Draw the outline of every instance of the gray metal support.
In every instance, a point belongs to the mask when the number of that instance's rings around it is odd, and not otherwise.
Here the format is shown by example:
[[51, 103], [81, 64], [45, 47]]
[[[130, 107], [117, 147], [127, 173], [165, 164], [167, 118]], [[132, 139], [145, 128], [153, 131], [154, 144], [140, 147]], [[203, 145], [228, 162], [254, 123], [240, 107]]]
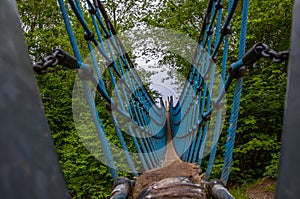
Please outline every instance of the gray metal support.
[[300, 198], [300, 0], [295, 0], [294, 3], [293, 26], [292, 33], [290, 55], [288, 81], [287, 94], [284, 124], [282, 139], [283, 142], [281, 152], [281, 157], [279, 169], [279, 176], [276, 193], [276, 198], [281, 199], [296, 199]]
[[0, 198], [4, 199], [8, 198], [29, 199], [51, 199], [70, 198], [67, 190], [55, 150], [42, 106], [29, 57], [24, 38], [21, 28], [15, 0], [0, 0], [0, 24], [1, 28], [0, 37]]

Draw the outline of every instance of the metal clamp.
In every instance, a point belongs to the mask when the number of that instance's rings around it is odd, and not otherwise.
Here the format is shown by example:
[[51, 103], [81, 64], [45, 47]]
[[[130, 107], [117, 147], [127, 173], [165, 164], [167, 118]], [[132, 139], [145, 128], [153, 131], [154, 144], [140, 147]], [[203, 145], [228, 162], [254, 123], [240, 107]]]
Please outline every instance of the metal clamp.
[[211, 196], [215, 199], [234, 199], [234, 198], [225, 187], [224, 183], [222, 181], [218, 180], [214, 180], [210, 182], [206, 182], [206, 188]]

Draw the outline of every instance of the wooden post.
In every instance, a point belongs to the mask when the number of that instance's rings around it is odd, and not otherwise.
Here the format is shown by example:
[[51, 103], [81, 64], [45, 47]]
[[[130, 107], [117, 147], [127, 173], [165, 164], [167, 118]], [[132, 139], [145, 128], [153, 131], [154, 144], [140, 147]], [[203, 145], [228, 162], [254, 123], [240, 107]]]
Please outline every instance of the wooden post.
[[276, 192], [276, 198], [280, 199], [284, 198], [289, 199], [294, 199], [299, 198], [300, 192], [299, 188], [300, 182], [300, 155], [299, 151], [300, 143], [300, 45], [300, 0], [294, 0], [294, 6], [293, 25], [291, 42], [289, 68], [287, 93], [285, 115], [284, 121], [284, 125], [282, 137], [282, 142], [281, 157], [279, 169], [279, 177]]
[[8, 198], [37, 199], [47, 199], [70, 198], [64, 180], [55, 150], [42, 106], [29, 57], [19, 19], [16, 2], [12, 0], [0, 0], [0, 24], [1, 28], [0, 39], [0, 177], [0, 198], [4, 199]]

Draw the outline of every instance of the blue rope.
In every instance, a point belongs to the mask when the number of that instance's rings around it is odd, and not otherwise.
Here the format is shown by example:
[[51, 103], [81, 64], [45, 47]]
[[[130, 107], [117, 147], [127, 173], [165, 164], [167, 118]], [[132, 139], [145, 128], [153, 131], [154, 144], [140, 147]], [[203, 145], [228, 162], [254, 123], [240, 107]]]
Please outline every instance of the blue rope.
[[111, 174], [113, 178], [114, 179], [118, 178], [118, 175], [116, 169], [115, 171], [115, 166], [111, 150], [109, 145], [108, 140], [105, 133], [104, 128], [99, 117], [98, 112], [94, 103], [93, 97], [90, 89], [87, 82], [86, 81], [82, 81], [83, 86], [87, 97], [89, 106], [91, 111], [93, 120], [98, 134], [102, 149], [106, 159], [107, 163], [109, 166]]
[[63, 17], [63, 18], [67, 32], [73, 51], [74, 54], [78, 61], [82, 61], [81, 55], [77, 44], [76, 38], [73, 31], [72, 26], [70, 22], [67, 10], [63, 0], [58, 0], [59, 2], [60, 7]]
[[[114, 36], [109, 21], [105, 16], [104, 12], [87, 0], [87, 6], [96, 12], [94, 14], [90, 13], [97, 38], [100, 42], [97, 41], [95, 37], [91, 37], [87, 42], [93, 66], [97, 77], [92, 77], [91, 80], [97, 87], [97, 89], [108, 103], [125, 118], [132, 120], [132, 122], [126, 124], [136, 148], [143, 167], [147, 170], [156, 167], [160, 164], [164, 154], [163, 148], [166, 142], [166, 138], [165, 131], [166, 131], [165, 114], [163, 108], [158, 108], [146, 90], [141, 81], [135, 72], [130, 61], [127, 57], [123, 47], [117, 36]], [[113, 158], [103, 126], [92, 98], [88, 84], [83, 80], [84, 87], [93, 118], [106, 159], [110, 167], [113, 178], [116, 178], [118, 174], [115, 169]], [[108, 94], [98, 64], [93, 45], [107, 61], [112, 66], [108, 68], [110, 77], [114, 87], [118, 103], [115, 103]], [[66, 27], [74, 53], [81, 66], [90, 69], [82, 61], [81, 55], [71, 25], [66, 7], [63, 1], [59, 0], [60, 8], [61, 8]], [[118, 122], [111, 113], [111, 118], [128, 164], [134, 174], [138, 175], [130, 155]], [[86, 35], [92, 36], [92, 32], [85, 21], [81, 7], [78, 0], [68, 0], [71, 8], [81, 25]], [[122, 80], [120, 87], [117, 83], [117, 79]], [[132, 98], [137, 101], [131, 103], [129, 99]], [[132, 107], [125, 111], [125, 103], [127, 107]], [[104, 40], [103, 38], [109, 36], [109, 39]], [[114, 49], [118, 53], [114, 55]], [[151, 115], [148, 113], [151, 109]], [[146, 138], [140, 137], [146, 135]], [[124, 98], [125, 100], [122, 99], [121, 94]], [[135, 116], [134, 120], [131, 116]], [[99, 28], [103, 29], [100, 32]], [[102, 33], [106, 34], [103, 37]], [[130, 70], [127, 69], [130, 65]], [[144, 107], [141, 110], [140, 106]], [[106, 47], [104, 44], [106, 41]], [[160, 152], [154, 153], [156, 151]]]
[[[145, 170], [159, 167], [165, 157], [167, 140], [167, 130], [165, 110], [162, 101], [160, 107], [157, 106], [144, 86], [114, 29], [101, 2], [99, 6], [94, 5], [90, 0], [86, 0], [86, 4], [91, 11], [90, 15], [96, 35], [95, 37], [84, 18], [84, 13], [78, 0], [68, 0], [72, 10], [83, 29], [85, 36], [89, 36], [87, 43], [95, 73], [91, 79], [104, 99], [112, 108], [110, 115], [117, 136], [125, 156], [127, 163], [134, 175], [139, 175], [130, 153], [119, 122], [112, 112], [115, 111], [126, 120], [125, 125], [132, 139], [142, 165]], [[222, 18], [223, 12], [220, 6], [223, 0], [210, 0], [199, 40], [185, 85], [177, 103], [173, 107], [173, 97], [169, 101], [169, 116], [174, 147], [176, 152], [183, 161], [195, 162], [200, 166], [205, 159], [206, 149], [210, 149], [205, 178], [209, 178], [212, 171], [216, 155], [221, 129], [223, 111], [215, 106], [224, 99], [225, 95], [233, 81], [232, 74], [228, 74], [224, 85], [228, 58], [230, 37], [226, 32], [229, 28], [239, 0], [230, 0], [226, 18]], [[228, 181], [231, 165], [242, 88], [243, 79], [239, 78], [236, 82], [230, 118], [227, 139], [225, 146], [224, 163], [221, 179], [226, 183]], [[113, 179], [119, 176], [115, 169], [114, 160], [103, 125], [91, 93], [90, 85], [84, 79], [82, 82], [101, 145]], [[78, 65], [86, 71], [91, 67], [83, 63], [66, 7], [63, 0], [58, 0], [74, 54], [78, 61]], [[232, 69], [238, 69], [243, 65], [242, 58], [245, 52], [249, 0], [243, 0], [243, 4], [238, 61], [231, 66]], [[103, 78], [95, 52], [94, 47], [103, 56], [116, 97], [115, 101], [109, 94], [107, 86]], [[214, 63], [222, 46], [221, 72], [218, 97], [213, 99], [217, 65]], [[209, 117], [216, 112], [214, 129], [209, 128]], [[207, 133], [212, 132], [212, 137]]]
[[[233, 103], [232, 107], [232, 111], [230, 119], [230, 126], [228, 130], [228, 135], [226, 144], [226, 148], [224, 158], [224, 165], [222, 171], [221, 179], [222, 179], [226, 184], [229, 178], [229, 175], [232, 162], [232, 157], [234, 145], [236, 130], [237, 126], [240, 103], [242, 88], [242, 84], [243, 80], [241, 77], [237, 82], [235, 87]], [[243, 0], [242, 18], [242, 22], [240, 36], [240, 40], [239, 53], [238, 57], [240, 61], [241, 60], [243, 55], [244, 55], [246, 46], [246, 35], [248, 22], [248, 18], [249, 0]]]
[[[195, 56], [193, 63], [187, 77], [187, 84], [185, 85], [177, 104], [173, 107], [173, 103], [170, 103], [170, 117], [173, 141], [175, 150], [181, 157], [183, 161], [196, 162], [200, 166], [206, 153], [205, 151], [210, 145], [210, 150], [206, 174], [207, 179], [212, 171], [217, 151], [217, 147], [221, 130], [221, 125], [223, 112], [222, 109], [216, 110], [215, 129], [211, 130], [213, 137], [208, 139], [208, 134], [209, 128], [207, 120], [205, 118], [210, 116], [216, 109], [211, 97], [213, 90], [213, 84], [215, 77], [215, 66], [212, 62], [216, 57], [221, 46], [223, 46], [223, 54], [219, 90], [219, 96], [215, 99], [214, 103], [219, 104], [224, 99], [225, 95], [233, 81], [233, 77], [229, 74], [224, 85], [229, 49], [229, 41], [230, 37], [226, 32], [229, 27], [237, 6], [238, 0], [230, 0], [228, 8], [228, 14], [222, 26], [222, 9], [217, 9], [216, 6], [222, 4], [221, 0], [217, 2], [210, 1], [210, 8], [206, 17], [208, 21], [208, 25], [204, 26], [205, 30], [202, 36], [203, 40], [199, 39], [199, 47], [197, 47]], [[222, 178], [224, 182], [227, 182], [231, 165], [236, 126], [238, 116], [241, 93], [242, 77], [236, 83], [229, 129], [228, 132], [228, 137], [226, 145], [225, 160]], [[242, 23], [240, 33], [239, 60], [231, 66], [234, 71], [244, 65], [241, 59], [245, 52], [245, 48], [247, 24], [248, 2], [244, 2], [243, 8]], [[201, 77], [209, 78], [209, 83], [204, 83], [200, 92], [193, 92], [198, 85], [197, 84], [201, 78], [197, 77], [195, 65], [198, 71], [201, 71]], [[195, 105], [194, 101], [195, 95], [198, 100], [199, 105]], [[205, 47], [207, 56], [202, 53]], [[212, 34], [212, 30], [215, 30], [215, 35]], [[200, 111], [195, 112], [195, 108]], [[224, 33], [221, 34], [221, 28]], [[199, 127], [195, 127], [196, 123]], [[212, 44], [214, 40], [214, 47]]]

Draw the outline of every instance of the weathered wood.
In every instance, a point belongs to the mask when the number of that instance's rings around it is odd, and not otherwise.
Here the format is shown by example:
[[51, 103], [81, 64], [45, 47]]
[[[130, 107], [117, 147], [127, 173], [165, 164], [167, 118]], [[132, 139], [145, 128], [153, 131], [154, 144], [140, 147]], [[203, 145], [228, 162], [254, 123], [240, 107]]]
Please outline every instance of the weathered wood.
[[117, 178], [114, 183], [114, 188], [111, 194], [111, 198], [109, 199], [116, 199], [127, 198], [130, 194], [131, 193], [134, 182], [127, 178]]
[[[192, 163], [182, 162], [176, 153], [173, 145], [170, 125], [168, 108], [168, 104], [166, 105], [167, 109], [166, 114], [167, 114], [168, 140], [165, 158], [162, 164], [162, 167], [157, 169], [153, 169], [145, 172], [137, 178], [133, 193], [133, 198], [143, 198], [149, 196], [156, 198], [182, 198], [186, 197], [191, 198], [207, 198], [203, 187], [199, 187], [196, 183], [201, 184], [201, 176], [200, 178], [201, 169], [197, 165]], [[184, 180], [180, 181], [178, 177], [184, 177]], [[152, 188], [155, 186], [155, 189]]]
[[29, 57], [24, 38], [21, 28], [15, 1], [9, 0], [0, 0], [0, 24], [1, 28], [0, 39], [0, 177], [0, 198], [45, 199], [69, 198], [69, 196], [58, 161], [55, 150], [42, 106]]
[[140, 193], [137, 197], [137, 199], [150, 198], [162, 199], [183, 198], [205, 199], [207, 198], [207, 194], [203, 186], [202, 185], [193, 183], [189, 178], [185, 177], [176, 177], [172, 178], [166, 178], [154, 184], [147, 189]]
[[162, 167], [165, 167], [171, 164], [176, 161], [180, 160], [179, 156], [177, 155], [173, 145], [172, 137], [171, 132], [170, 120], [169, 115], [169, 109], [168, 111], [169, 104], [167, 104], [166, 116], [167, 128], [167, 142], [165, 158], [162, 164]]
[[156, 169], [147, 171], [137, 178], [133, 193], [134, 197], [134, 199], [138, 195], [143, 191], [154, 184], [166, 178], [175, 177], [182, 177], [182, 176], [186, 177], [192, 181], [194, 183], [200, 183], [201, 179], [200, 175], [201, 171], [199, 167], [196, 164], [183, 162], [179, 160], [178, 160], [167, 166], [159, 169]]
[[299, 151], [300, 135], [300, 91], [299, 87], [300, 83], [300, 46], [299, 48], [300, 40], [300, 0], [294, 0], [294, 9], [293, 24], [291, 44], [290, 51], [290, 56], [288, 78], [288, 84], [287, 93], [285, 114], [284, 121], [284, 126], [282, 136], [282, 142], [281, 157], [279, 171], [279, 178], [276, 191], [276, 198], [280, 199], [283, 198], [295, 199], [299, 197], [300, 171], [299, 173], [300, 163], [300, 155]]

